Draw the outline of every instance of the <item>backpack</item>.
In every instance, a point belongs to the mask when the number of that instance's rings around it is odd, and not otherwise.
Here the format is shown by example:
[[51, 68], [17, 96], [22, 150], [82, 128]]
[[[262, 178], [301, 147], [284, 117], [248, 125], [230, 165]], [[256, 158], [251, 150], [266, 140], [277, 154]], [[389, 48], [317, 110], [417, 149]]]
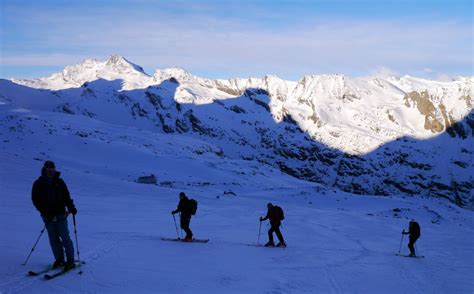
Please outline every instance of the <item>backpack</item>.
[[421, 234], [421, 230], [420, 227], [418, 223], [414, 221], [411, 221], [409, 225], [409, 232], [411, 232], [414, 236], [418, 236], [418, 238]]
[[277, 219], [278, 220], [284, 220], [284, 213], [281, 207], [277, 206], [275, 206], [274, 209], [275, 216]]
[[194, 199], [190, 199], [189, 202], [190, 211], [192, 215], [195, 215], [197, 210], [197, 201]]

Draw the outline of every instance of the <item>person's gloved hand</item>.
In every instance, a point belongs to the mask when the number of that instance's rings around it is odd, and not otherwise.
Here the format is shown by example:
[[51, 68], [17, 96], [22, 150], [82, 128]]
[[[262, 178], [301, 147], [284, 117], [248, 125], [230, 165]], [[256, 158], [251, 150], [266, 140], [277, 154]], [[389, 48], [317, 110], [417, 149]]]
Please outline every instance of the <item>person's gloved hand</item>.
[[259, 218], [260, 222], [263, 221], [263, 218], [261, 217]]
[[74, 207], [69, 208], [69, 212], [74, 215], [78, 214], [77, 213], [77, 211], [76, 207], [72, 206]]

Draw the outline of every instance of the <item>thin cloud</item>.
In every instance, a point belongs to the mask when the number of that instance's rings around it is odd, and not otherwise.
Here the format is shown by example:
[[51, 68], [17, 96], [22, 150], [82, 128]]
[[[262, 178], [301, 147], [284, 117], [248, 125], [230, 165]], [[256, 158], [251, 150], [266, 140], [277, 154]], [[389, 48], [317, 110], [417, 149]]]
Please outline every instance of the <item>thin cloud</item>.
[[[33, 15], [25, 21], [28, 25], [24, 33], [36, 50], [34, 54], [27, 52], [20, 54], [13, 50], [4, 50], [0, 62], [5, 65], [40, 66], [70, 65], [86, 58], [103, 58], [113, 53], [118, 53], [151, 70], [164, 67], [177, 66], [183, 67], [196, 74], [203, 72], [220, 72], [229, 77], [234, 71], [249, 75], [276, 74], [286, 78], [300, 78], [303, 74], [322, 73], [369, 74], [382, 66], [404, 74], [416, 72], [427, 75], [442, 71], [448, 65], [452, 71], [472, 71], [472, 29], [470, 24], [444, 22], [418, 23], [406, 23], [393, 21], [344, 21], [336, 19], [330, 21], [298, 22], [277, 29], [256, 22], [239, 22], [232, 17], [226, 18], [210, 17], [204, 13], [195, 15], [185, 19], [175, 17], [164, 12], [146, 13], [139, 18], [137, 12], [120, 19], [123, 11], [113, 10], [100, 18], [99, 12], [81, 16], [65, 13], [60, 16], [51, 18], [44, 14]], [[209, 8], [205, 7], [195, 7], [204, 11]], [[430, 68], [433, 72], [426, 72], [424, 68]]]
[[44, 54], [32, 54], [10, 55], [5, 54], [2, 56], [0, 56], [0, 63], [7, 66], [47, 66], [68, 65], [72, 65], [79, 62], [84, 59], [85, 59], [85, 55], [59, 54], [52, 54], [46, 53]]

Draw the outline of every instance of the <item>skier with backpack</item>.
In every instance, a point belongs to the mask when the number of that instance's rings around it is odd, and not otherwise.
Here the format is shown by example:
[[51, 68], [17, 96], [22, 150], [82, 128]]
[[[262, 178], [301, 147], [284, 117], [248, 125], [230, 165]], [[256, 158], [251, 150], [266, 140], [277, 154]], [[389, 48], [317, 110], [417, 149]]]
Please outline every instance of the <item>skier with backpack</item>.
[[267, 204], [268, 211], [265, 217], [260, 217], [260, 222], [264, 221], [269, 219], [271, 227], [268, 232], [269, 240], [264, 246], [267, 247], [275, 247], [273, 239], [273, 232], [275, 232], [279, 240], [277, 247], [286, 247], [286, 244], [284, 240], [280, 230], [281, 222], [284, 218], [284, 214], [282, 208], [271, 203]]
[[409, 224], [409, 229], [407, 233], [404, 229], [402, 232], [403, 235], [409, 234], [409, 238], [408, 249], [409, 247], [410, 251], [409, 257], [416, 257], [415, 248], [414, 246], [421, 234], [421, 230], [419, 224], [413, 219], [412, 219]]
[[180, 192], [179, 195], [180, 200], [176, 210], [171, 211], [172, 214], [180, 213], [180, 225], [182, 229], [187, 233], [183, 241], [190, 242], [193, 240], [193, 234], [189, 227], [191, 218], [196, 212], [197, 208], [197, 201], [193, 199], [189, 199], [184, 192]]
[[[64, 270], [75, 268], [73, 243], [69, 235], [67, 217], [71, 212], [74, 216], [78, 213], [65, 183], [60, 177], [60, 172], [56, 171], [54, 162], [47, 160], [44, 164], [41, 171], [41, 175], [34, 183], [32, 189], [32, 202], [41, 215], [48, 233], [50, 243], [55, 259], [53, 268], [64, 267]], [[66, 255], [66, 263], [63, 255]]]

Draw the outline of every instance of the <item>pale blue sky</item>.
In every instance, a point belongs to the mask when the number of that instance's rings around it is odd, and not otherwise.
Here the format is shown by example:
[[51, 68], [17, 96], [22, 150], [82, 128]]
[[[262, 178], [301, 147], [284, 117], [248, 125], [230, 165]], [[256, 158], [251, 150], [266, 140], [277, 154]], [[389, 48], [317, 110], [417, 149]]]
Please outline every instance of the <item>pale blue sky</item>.
[[305, 74], [338, 73], [359, 76], [378, 74], [412, 75], [429, 78], [473, 74], [473, 5], [471, 0], [404, 0], [398, 1], [382, 0], [256, 1], [162, 1], [140, 0], [136, 1], [114, 0], [48, 1], [0, 0], [0, 77], [40, 77], [62, 70], [64, 66], [75, 64], [86, 58], [106, 59], [110, 54], [119, 54], [140, 65], [151, 75], [156, 68], [181, 67], [196, 75], [212, 78], [247, 77], [274, 74], [286, 79], [298, 80]]

